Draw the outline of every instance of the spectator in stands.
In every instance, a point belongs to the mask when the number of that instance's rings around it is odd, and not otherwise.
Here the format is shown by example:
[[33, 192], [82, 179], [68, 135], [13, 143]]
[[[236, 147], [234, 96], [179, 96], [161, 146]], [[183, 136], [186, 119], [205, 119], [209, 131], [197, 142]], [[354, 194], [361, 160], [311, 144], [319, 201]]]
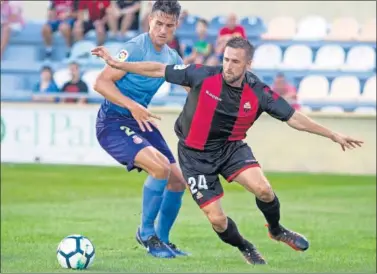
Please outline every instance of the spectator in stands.
[[220, 61], [218, 57], [215, 55], [211, 55], [210, 58], [209, 56], [205, 62], [205, 65], [210, 66], [216, 66], [220, 65]]
[[72, 43], [71, 34], [72, 36], [72, 30], [77, 14], [76, 14], [78, 6], [78, 0], [51, 0], [48, 15], [48, 19], [47, 23], [43, 26], [42, 30], [42, 34], [44, 39], [46, 54], [46, 58], [50, 58], [52, 53], [52, 43], [53, 33], [59, 30], [62, 34], [65, 40], [66, 44], [68, 50], [66, 54], [68, 59], [70, 54], [70, 50]]
[[196, 26], [196, 33], [197, 37], [193, 39], [195, 40], [193, 45], [191, 54], [184, 59], [184, 63], [186, 64], [195, 63], [199, 64], [203, 64], [208, 57], [209, 57], [212, 52], [212, 45], [209, 40], [207, 36], [208, 36], [208, 22], [204, 19], [199, 19]]
[[147, 5], [145, 6], [145, 10], [143, 18], [141, 20], [141, 28], [143, 32], [148, 32], [149, 30], [149, 16], [152, 10], [153, 2], [155, 1], [148, 1]]
[[246, 33], [244, 27], [239, 24], [238, 23], [238, 19], [236, 14], [232, 13], [230, 14], [229, 14], [227, 18], [226, 25], [222, 28], [220, 29], [219, 34], [219, 39], [223, 39], [227, 41], [232, 38], [236, 36], [240, 36], [241, 37], [246, 38]]
[[[48, 66], [43, 66], [40, 72], [40, 79], [35, 85], [33, 89], [33, 93], [37, 95], [41, 95], [49, 93], [56, 93], [60, 91], [55, 82], [53, 78], [53, 73], [52, 68]], [[46, 102], [52, 102], [56, 101], [56, 98], [52, 97], [45, 97], [33, 96], [33, 101]]]
[[219, 58], [222, 59], [222, 55], [224, 51], [227, 41], [233, 37], [238, 36], [242, 36], [240, 37], [246, 38], [246, 33], [244, 28], [242, 25], [238, 24], [238, 19], [236, 14], [232, 13], [230, 14], [229, 14], [227, 18], [226, 25], [222, 28], [220, 29], [218, 37], [216, 43], [215, 47], [215, 51]]
[[183, 56], [182, 51], [181, 45], [179, 40], [177, 36], [175, 35], [174, 34], [173, 38], [168, 44], [169, 47], [177, 51], [178, 55], [181, 57]]
[[[97, 39], [97, 44], [101, 45], [105, 42], [106, 34], [107, 15], [107, 11], [110, 6], [110, 0], [99, 1], [95, 1], [79, 0], [78, 9], [77, 19], [74, 25], [73, 31], [75, 40], [76, 41], [82, 40], [85, 34], [91, 30], [95, 30]], [[85, 15], [86, 11], [88, 13], [89, 17], [85, 21]]]
[[22, 9], [20, 5], [20, 1], [14, 1], [2, 0], [1, 3], [1, 49], [0, 56], [2, 57], [5, 49], [8, 43], [12, 30], [20, 29], [24, 23], [22, 15]]
[[118, 33], [118, 39], [124, 39], [128, 31], [139, 31], [139, 20], [141, 4], [141, 0], [117, 0], [115, 1], [111, 1], [111, 7], [108, 11], [108, 24], [110, 32], [108, 37], [113, 38], [117, 36]]
[[297, 92], [295, 87], [288, 82], [283, 73], [280, 73], [276, 75], [272, 88], [272, 90], [273, 90], [285, 99], [289, 104], [296, 109], [300, 109], [300, 106], [297, 101]]
[[[73, 62], [69, 64], [69, 68], [71, 75], [71, 80], [64, 84], [62, 88], [62, 92], [68, 93], [72, 93], [76, 94], [81, 93], [88, 93], [88, 88], [87, 84], [83, 81], [81, 80], [81, 76], [79, 64], [74, 62]], [[73, 102], [84, 103], [86, 103], [86, 98], [75, 99], [73, 98], [68, 98], [61, 101], [71, 103]]]

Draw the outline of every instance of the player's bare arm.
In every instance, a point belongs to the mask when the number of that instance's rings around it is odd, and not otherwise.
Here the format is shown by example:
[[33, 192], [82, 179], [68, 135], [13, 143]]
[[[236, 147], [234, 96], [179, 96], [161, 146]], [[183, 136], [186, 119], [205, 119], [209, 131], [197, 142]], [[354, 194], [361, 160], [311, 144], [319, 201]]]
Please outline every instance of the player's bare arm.
[[160, 117], [151, 113], [144, 107], [126, 96], [123, 95], [116, 86], [115, 82], [123, 77], [125, 73], [124, 71], [113, 68], [110, 66], [106, 66], [102, 72], [98, 76], [94, 85], [94, 89], [98, 92], [108, 100], [122, 107], [126, 108], [130, 110], [133, 116], [138, 123], [142, 131], [146, 130], [153, 131], [149, 123], [154, 123], [150, 118], [160, 119]]
[[156, 62], [125, 62], [114, 59], [106, 48], [102, 46], [94, 48], [91, 52], [91, 54], [101, 58], [107, 63], [107, 65], [114, 69], [122, 71], [122, 73], [129, 72], [149, 77], [156, 78], [160, 78], [164, 77], [166, 65]]
[[339, 133], [333, 131], [321, 125], [301, 112], [295, 111], [291, 118], [286, 123], [293, 128], [298, 129], [296, 130], [304, 131], [322, 136], [328, 138], [337, 143], [341, 145], [343, 152], [346, 149], [352, 149], [357, 147], [361, 147], [364, 142]]
[[[106, 62], [108, 66], [114, 69], [123, 72], [121, 73], [129, 72], [149, 77], [156, 78], [165, 78], [165, 73], [166, 65], [161, 63], [155, 62], [125, 62], [114, 59], [106, 48], [102, 46], [94, 48], [91, 52], [93, 56], [94, 55], [101, 58]], [[190, 91], [190, 87], [183, 86], [188, 93]]]

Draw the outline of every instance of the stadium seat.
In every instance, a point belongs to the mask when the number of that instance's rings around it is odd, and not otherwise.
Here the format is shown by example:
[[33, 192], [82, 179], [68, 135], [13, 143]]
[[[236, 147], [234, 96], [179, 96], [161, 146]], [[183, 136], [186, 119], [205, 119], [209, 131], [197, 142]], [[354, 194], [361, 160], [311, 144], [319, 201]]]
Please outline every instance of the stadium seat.
[[[117, 56], [120, 50], [122, 49], [123, 45], [122, 43], [118, 42], [105, 42], [104, 45], [109, 51], [110, 53], [113, 57]], [[91, 62], [97, 64], [104, 64], [104, 62], [102, 59], [95, 56], [91, 55]]]
[[343, 102], [356, 102], [360, 95], [360, 83], [357, 77], [353, 76], [339, 76], [334, 79], [332, 83], [330, 88], [330, 92], [328, 98], [326, 99], [330, 101]]
[[247, 37], [261, 37], [261, 35], [267, 31], [267, 28], [264, 23], [262, 18], [254, 16], [250, 16], [241, 19], [240, 24], [244, 27]]
[[376, 102], [376, 92], [377, 94], [376, 88], [377, 90], [376, 83], [376, 76], [373, 76], [366, 81], [362, 94], [360, 96], [359, 101], [364, 102]]
[[272, 44], [263, 44], [256, 49], [253, 60], [252, 67], [256, 69], [273, 69], [278, 67], [282, 60], [282, 51], [280, 47], [276, 45]]
[[262, 38], [268, 40], [288, 40], [293, 38], [296, 32], [296, 23], [294, 18], [290, 17], [276, 17], [271, 20], [268, 25], [268, 29], [267, 32], [262, 35]]
[[368, 71], [373, 70], [376, 66], [376, 53], [374, 49], [368, 46], [362, 45], [358, 46], [356, 46], [350, 49], [347, 56], [346, 61], [343, 67], [342, 66], [342, 70], [347, 71]]
[[327, 24], [326, 20], [322, 17], [318, 16], [308, 16], [306, 17], [301, 19], [298, 24], [297, 28], [297, 32], [295, 36], [294, 37], [295, 40], [308, 40], [312, 41], [317, 40], [322, 40], [327, 34], [328, 27]]
[[376, 108], [372, 107], [358, 107], [356, 108], [355, 108], [354, 112], [360, 114], [376, 115]]
[[171, 88], [171, 83], [169, 83], [165, 81], [158, 90], [155, 95], [154, 98], [159, 99], [160, 99], [169, 95]]
[[298, 92], [298, 99], [301, 103], [302, 102], [313, 100], [319, 101], [324, 99], [328, 96], [329, 84], [329, 83], [326, 77], [322, 76], [312, 75], [306, 77], [300, 82]]
[[311, 107], [304, 105], [302, 106], [300, 106], [300, 111], [305, 113], [309, 113], [313, 111]]
[[192, 35], [196, 33], [195, 31], [196, 29], [196, 24], [199, 18], [198, 16], [191, 15], [187, 15], [189, 16], [184, 17], [178, 29], [177, 28], [177, 33], [183, 35]]
[[24, 82], [23, 78], [17, 75], [7, 74], [1, 73], [1, 93], [4, 94], [10, 94], [15, 91], [24, 88]]
[[344, 49], [340, 46], [336, 45], [325, 45], [318, 50], [317, 53], [314, 64], [312, 65], [311, 69], [320, 70], [336, 70], [340, 69], [344, 65], [345, 59], [345, 53]]
[[91, 59], [91, 55], [90, 51], [97, 45], [94, 42], [90, 41], [83, 40], [77, 42], [72, 46], [71, 55], [68, 61], [68, 62], [74, 60], [81, 63], [84, 63], [90, 60]]
[[279, 68], [284, 69], [290, 69], [294, 70], [309, 69], [312, 65], [313, 55], [312, 51], [308, 46], [302, 45], [293, 45], [289, 47], [288, 47], [284, 54], [283, 63], [279, 65]]
[[11, 44], [6, 47], [2, 61], [11, 61], [16, 62], [20, 65], [21, 64], [26, 65], [31, 62], [35, 62], [39, 60], [38, 51], [38, 47], [31, 45], [23, 45]]
[[321, 112], [330, 113], [344, 113], [344, 109], [342, 107], [336, 106], [325, 106], [321, 108]]
[[358, 21], [354, 18], [350, 17], [344, 17], [342, 18], [338, 18], [333, 21], [329, 34], [325, 38], [325, 40], [336, 41], [349, 41], [356, 40], [358, 36], [359, 30], [359, 25]]
[[209, 23], [208, 29], [208, 33], [212, 35], [218, 35], [220, 29], [225, 26], [226, 22], [226, 17], [224, 16], [217, 16], [213, 18], [212, 19]]
[[95, 82], [97, 77], [101, 71], [102, 70], [89, 70], [85, 72], [82, 77], [82, 80], [87, 84], [89, 92], [89, 95], [98, 97], [102, 97], [102, 95], [95, 91], [93, 88]]
[[62, 88], [65, 83], [71, 80], [71, 76], [70, 72], [68, 68], [62, 68], [64, 69], [60, 69], [54, 73], [54, 79], [58, 87], [58, 88]]
[[373, 18], [369, 20], [362, 26], [359, 36], [356, 38], [360, 41], [364, 41], [375, 42], [376, 40], [376, 18]]

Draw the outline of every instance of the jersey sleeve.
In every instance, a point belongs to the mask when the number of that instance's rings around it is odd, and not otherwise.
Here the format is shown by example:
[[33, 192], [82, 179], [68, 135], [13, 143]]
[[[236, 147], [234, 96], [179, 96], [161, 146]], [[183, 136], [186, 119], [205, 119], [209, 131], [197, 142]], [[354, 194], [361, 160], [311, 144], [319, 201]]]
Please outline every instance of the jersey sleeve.
[[281, 121], [287, 121], [291, 118], [295, 111], [295, 109], [283, 98], [278, 94], [276, 92], [272, 91], [270, 87], [262, 83], [258, 83], [259, 88], [261, 89], [262, 95], [262, 99], [260, 103], [262, 110], [269, 114], [271, 116]]
[[165, 80], [170, 83], [185, 86], [192, 87], [198, 84], [206, 75], [205, 71], [197, 67], [197, 65], [193, 64], [189, 65], [179, 64], [180, 65], [174, 64], [176, 65], [168, 65], [166, 66], [165, 75]]
[[124, 46], [118, 53], [116, 57], [119, 61], [124, 62], [138, 62], [143, 61], [144, 55], [143, 51], [141, 46], [135, 42], [129, 42], [124, 45]]

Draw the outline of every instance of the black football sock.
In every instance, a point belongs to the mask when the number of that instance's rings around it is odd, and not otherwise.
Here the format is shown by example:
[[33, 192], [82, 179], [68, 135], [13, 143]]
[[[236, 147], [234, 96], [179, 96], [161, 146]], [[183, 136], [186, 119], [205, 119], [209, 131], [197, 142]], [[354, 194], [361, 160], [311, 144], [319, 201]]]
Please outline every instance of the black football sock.
[[266, 202], [262, 201], [257, 198], [256, 199], [256, 203], [259, 209], [260, 209], [269, 225], [270, 232], [274, 235], [278, 234], [280, 231], [279, 220], [280, 222], [280, 203], [278, 198], [275, 194], [274, 200], [270, 202]]
[[243, 237], [241, 236], [235, 223], [230, 217], [227, 217], [228, 223], [227, 229], [223, 232], [219, 232], [215, 231], [221, 240], [226, 243], [235, 247], [237, 247], [241, 249], [245, 246], [245, 243]]

